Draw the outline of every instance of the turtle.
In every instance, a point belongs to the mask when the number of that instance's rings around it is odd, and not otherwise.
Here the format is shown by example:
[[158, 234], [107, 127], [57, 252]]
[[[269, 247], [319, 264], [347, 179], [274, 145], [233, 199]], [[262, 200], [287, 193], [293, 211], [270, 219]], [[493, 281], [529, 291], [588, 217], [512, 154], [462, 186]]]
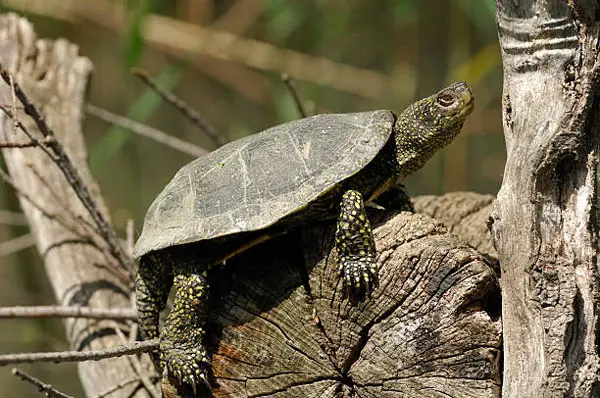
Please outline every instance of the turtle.
[[[438, 150], [454, 139], [474, 106], [474, 97], [469, 83], [457, 82], [426, 98], [412, 104], [400, 114], [385, 110], [340, 114], [322, 114], [285, 123], [229, 143], [183, 166], [149, 207], [133, 254], [140, 262], [135, 284], [136, 300], [142, 337], [146, 339], [160, 337], [160, 352], [152, 358], [160, 371], [195, 390], [198, 383], [209, 386], [210, 358], [203, 344], [209, 286], [208, 270], [251, 247], [294, 228], [301, 228], [327, 220], [336, 220], [334, 244], [337, 255], [338, 271], [349, 288], [370, 291], [377, 272], [375, 243], [364, 205], [385, 197], [393, 206], [395, 197], [402, 197], [401, 184], [405, 177], [421, 167]], [[165, 309], [171, 288], [175, 289], [173, 304], [159, 333], [159, 313]]]

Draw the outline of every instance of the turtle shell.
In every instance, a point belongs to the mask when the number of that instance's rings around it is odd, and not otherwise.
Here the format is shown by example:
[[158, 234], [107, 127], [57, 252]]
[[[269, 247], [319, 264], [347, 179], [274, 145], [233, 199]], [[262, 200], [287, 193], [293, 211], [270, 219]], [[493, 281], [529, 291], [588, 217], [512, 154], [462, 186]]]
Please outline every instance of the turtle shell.
[[240, 233], [260, 230], [273, 225], [283, 218], [304, 209], [338, 184], [357, 173], [376, 157], [391, 135], [395, 117], [389, 110], [345, 114], [324, 114], [285, 123], [230, 143], [182, 167], [154, 201], [147, 212], [142, 233], [135, 246], [134, 255], [137, 259], [147, 253], [172, 246], [224, 237]]

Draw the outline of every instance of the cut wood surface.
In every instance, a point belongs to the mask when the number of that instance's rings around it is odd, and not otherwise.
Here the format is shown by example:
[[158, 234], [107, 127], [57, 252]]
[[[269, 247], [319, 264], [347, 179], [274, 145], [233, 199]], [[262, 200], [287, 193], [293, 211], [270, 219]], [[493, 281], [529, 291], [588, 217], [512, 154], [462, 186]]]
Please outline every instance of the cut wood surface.
[[424, 215], [401, 213], [390, 219], [381, 221], [382, 213], [374, 216], [380, 220], [375, 232], [380, 264], [379, 281], [370, 298], [356, 303], [356, 297], [346, 295], [336, 270], [335, 254], [331, 248], [332, 225], [311, 229], [303, 234], [304, 260], [295, 234], [269, 242], [241, 255], [213, 274], [213, 296], [208, 340], [213, 356], [215, 396], [332, 397], [498, 397], [500, 393], [500, 359], [501, 329], [499, 317], [500, 295], [495, 274], [482, 255], [445, 231], [446, 227]]

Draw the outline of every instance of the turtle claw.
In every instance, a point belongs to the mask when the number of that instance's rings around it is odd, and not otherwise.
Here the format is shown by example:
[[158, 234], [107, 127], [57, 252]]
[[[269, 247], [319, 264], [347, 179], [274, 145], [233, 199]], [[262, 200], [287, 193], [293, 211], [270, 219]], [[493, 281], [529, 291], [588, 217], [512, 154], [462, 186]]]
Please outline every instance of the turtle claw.
[[197, 368], [195, 374], [188, 373], [183, 379], [179, 379], [184, 383], [189, 385], [193, 391], [195, 396], [197, 393], [197, 389], [199, 384], [204, 385], [204, 387], [212, 393], [212, 388], [204, 371], [199, 368]]
[[201, 374], [197, 376], [199, 377], [199, 378], [208, 390], [212, 393], [213, 391], [212, 387], [209, 382], [205, 374]]
[[183, 380], [183, 382], [189, 384], [192, 389], [195, 397], [196, 393], [196, 383], [193, 377], [190, 377], [192, 376], [188, 374]]
[[355, 259], [351, 260], [343, 259], [339, 265], [339, 270], [347, 288], [353, 291], [360, 291], [363, 289], [369, 296], [376, 283], [377, 271], [374, 260], [370, 257], [360, 259], [356, 260]]
[[202, 347], [194, 348], [187, 347], [183, 348], [178, 347], [166, 350], [163, 354], [163, 362], [167, 373], [182, 385], [189, 385], [193, 391], [195, 396], [199, 385], [204, 385], [208, 390], [213, 391], [208, 380], [207, 371], [210, 365]]

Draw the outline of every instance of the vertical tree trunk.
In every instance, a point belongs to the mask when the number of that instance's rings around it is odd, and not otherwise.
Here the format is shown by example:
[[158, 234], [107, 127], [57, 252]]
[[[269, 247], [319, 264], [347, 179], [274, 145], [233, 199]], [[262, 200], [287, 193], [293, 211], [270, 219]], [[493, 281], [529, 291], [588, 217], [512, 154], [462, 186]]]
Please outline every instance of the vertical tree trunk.
[[503, 183], [495, 205], [492, 231], [502, 269], [504, 351], [505, 357], [503, 397], [600, 397], [598, 344], [599, 320], [598, 219], [596, 200], [596, 176], [600, 130], [600, 111], [598, 101], [598, 51], [600, 7], [594, 0], [497, 0], [497, 18], [504, 70], [503, 118], [507, 152], [507, 161]]
[[[3, 155], [12, 178], [23, 192], [40, 204], [54, 218], [48, 218], [21, 196], [20, 202], [36, 240], [36, 245], [44, 260], [46, 272], [54, 290], [57, 301], [61, 305], [84, 306], [103, 308], [130, 307], [130, 287], [115, 277], [106, 255], [87, 243], [81, 237], [57, 223], [57, 219], [66, 220], [80, 230], [85, 230], [82, 219], [89, 223], [91, 219], [62, 173], [48, 156], [38, 148], [4, 149]], [[108, 213], [98, 189], [87, 168], [87, 155], [82, 133], [83, 107], [92, 67], [88, 59], [79, 55], [77, 47], [65, 40], [38, 40], [32, 26], [28, 21], [13, 14], [0, 15], [0, 62], [14, 77], [32, 101], [41, 108], [46, 119], [86, 183], [104, 215]], [[126, 356], [102, 361], [79, 363], [80, 379], [88, 396], [95, 396], [120, 382], [137, 377]], [[115, 322], [80, 319], [66, 320], [66, 334], [72, 348], [82, 350], [103, 348], [122, 344], [121, 340], [115, 333]], [[24, 133], [13, 128], [13, 121], [0, 111], [0, 141], [19, 142], [29, 141]], [[9, 108], [12, 101], [11, 88], [0, 79], [0, 103]], [[138, 383], [130, 383], [121, 390], [124, 396], [146, 396], [144, 389], [136, 391]], [[19, 120], [37, 137], [42, 138], [31, 119], [19, 111]]]

